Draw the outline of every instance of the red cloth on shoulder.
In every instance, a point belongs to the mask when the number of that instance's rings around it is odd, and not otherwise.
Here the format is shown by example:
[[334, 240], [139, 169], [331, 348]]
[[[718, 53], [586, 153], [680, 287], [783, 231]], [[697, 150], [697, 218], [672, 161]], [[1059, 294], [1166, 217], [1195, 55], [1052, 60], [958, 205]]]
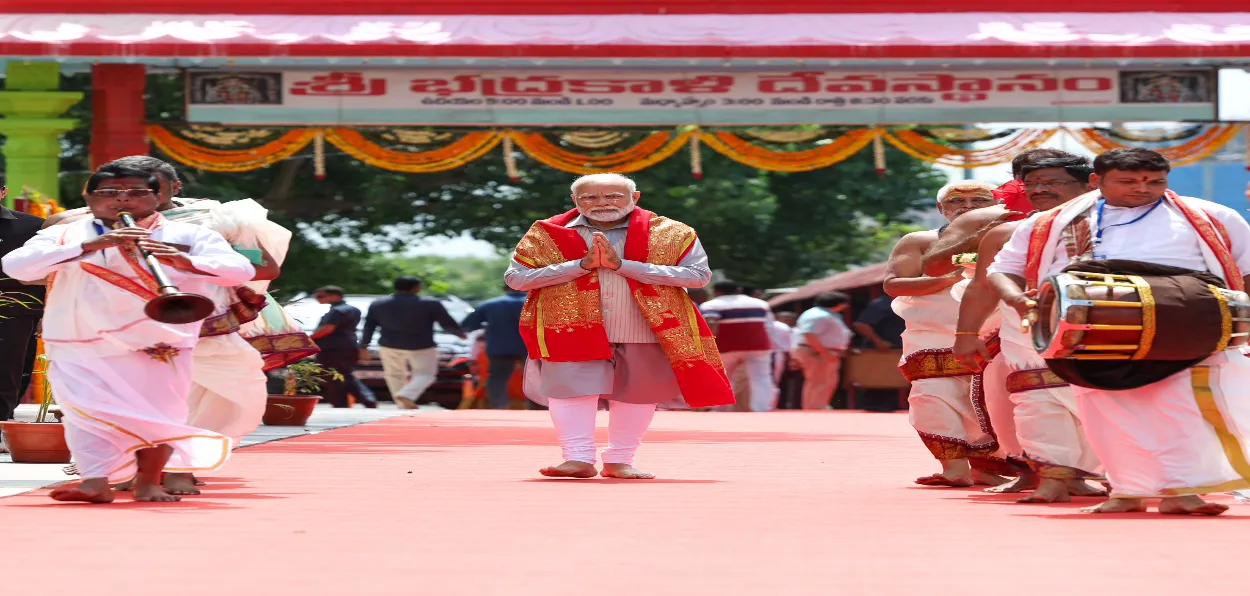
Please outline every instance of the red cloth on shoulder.
[[1035, 209], [1029, 201], [1022, 182], [1018, 180], [1013, 180], [992, 191], [995, 198], [1003, 202], [1009, 210], [1027, 214]]

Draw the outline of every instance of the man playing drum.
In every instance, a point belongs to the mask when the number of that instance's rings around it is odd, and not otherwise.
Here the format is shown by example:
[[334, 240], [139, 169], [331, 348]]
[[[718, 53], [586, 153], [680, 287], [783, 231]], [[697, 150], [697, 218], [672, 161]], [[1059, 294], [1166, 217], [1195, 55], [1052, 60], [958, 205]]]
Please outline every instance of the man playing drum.
[[[1009, 470], [1003, 461], [994, 459], [998, 446], [982, 414], [974, 404], [972, 371], [958, 364], [950, 353], [959, 305], [949, 289], [964, 278], [960, 269], [938, 277], [925, 276], [921, 271], [921, 256], [939, 237], [939, 229], [905, 235], [894, 248], [890, 257], [884, 287], [886, 293], [896, 298], [891, 306], [906, 323], [903, 335], [904, 357], [898, 368], [913, 383], [909, 398], [911, 423], [943, 469], [940, 473], [918, 478], [915, 483], [928, 486], [966, 487], [976, 484], [998, 485], [1006, 481], [996, 473]], [[949, 221], [970, 211], [996, 205], [991, 185], [975, 180], [945, 186], [938, 194], [938, 209]]]
[[[1068, 502], [1073, 494], [1083, 496], [1100, 496], [1106, 494], [1085, 484], [1082, 478], [1097, 477], [1098, 461], [1089, 445], [1076, 412], [1075, 398], [1068, 384], [1051, 373], [1032, 345], [1031, 338], [1021, 331], [1019, 315], [1000, 301], [1000, 296], [987, 279], [987, 269], [1020, 222], [1009, 222], [996, 227], [985, 234], [979, 245], [975, 275], [963, 293], [954, 348], [955, 358], [976, 371], [978, 356], [988, 359], [989, 353], [977, 332], [998, 306], [1002, 309], [1002, 323], [999, 335], [1002, 351], [1011, 372], [1006, 381], [1013, 408], [1015, 433], [1021, 450], [1017, 455], [1025, 460], [1040, 481], [1032, 494], [1018, 501], [1022, 503]], [[1087, 158], [1064, 153], [1064, 156], [1032, 161], [1022, 168], [1023, 186], [1033, 207], [1040, 212], [1054, 209], [1085, 193], [1092, 169]], [[1004, 487], [1003, 492], [1018, 492], [1031, 486]]]
[[[1070, 363], [1084, 363], [1083, 374], [1108, 378], [1129, 369], [1143, 377], [1154, 371], [1154, 381], [1125, 390], [1079, 386], [1099, 384], [1067, 373], [1091, 447], [1103, 464], [1112, 491], [1110, 500], [1082, 511], [1104, 513], [1145, 511], [1145, 499], [1160, 498], [1159, 513], [1219, 515], [1228, 507], [1202, 500], [1199, 495], [1250, 487], [1250, 464], [1246, 458], [1247, 432], [1250, 428], [1250, 361], [1235, 349], [1226, 350], [1234, 324], [1228, 292], [1216, 291], [1214, 282], [1222, 283], [1244, 300], [1242, 271], [1250, 271], [1250, 226], [1232, 209], [1194, 198], [1181, 197], [1168, 189], [1169, 162], [1160, 154], [1144, 149], [1116, 149], [1096, 157], [1090, 184], [1099, 189], [1021, 223], [989, 269], [990, 280], [1022, 318], [1037, 317], [1038, 286], [1066, 270], [1134, 273], [1117, 289], [1136, 288], [1138, 302], [1115, 302], [1122, 308], [1134, 303], [1141, 314], [1137, 354], [1099, 369], [1090, 367], [1091, 360], [1048, 360], [1053, 372], [1071, 371]], [[1212, 337], [1217, 352], [1191, 366], [1178, 358], [1135, 358]], [[1194, 314], [1213, 305], [1224, 315], [1209, 324]], [[1192, 287], [1193, 279], [1212, 280], [1200, 286], [1202, 291], [1179, 292], [1177, 288]], [[1090, 283], [1075, 292], [1097, 291], [1100, 283]], [[1149, 283], [1143, 276], [1171, 283]], [[1104, 307], [1090, 300], [1084, 308]], [[1056, 323], [1047, 316], [1039, 325]]]

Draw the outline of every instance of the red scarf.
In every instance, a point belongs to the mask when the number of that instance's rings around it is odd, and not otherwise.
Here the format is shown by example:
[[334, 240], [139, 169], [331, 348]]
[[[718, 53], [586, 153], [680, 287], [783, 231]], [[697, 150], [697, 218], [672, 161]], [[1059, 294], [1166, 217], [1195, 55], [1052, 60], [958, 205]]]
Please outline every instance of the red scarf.
[[[711, 330], [683, 288], [646, 284], [628, 278], [632, 294], [670, 362], [683, 397], [691, 407], [709, 407], [736, 403]], [[522, 312], [520, 330], [530, 358], [556, 362], [578, 362], [610, 359], [614, 355], [603, 323], [597, 270], [574, 281], [530, 291]], [[686, 256], [697, 238], [693, 228], [637, 207], [630, 215], [623, 259], [674, 267]], [[584, 258], [590, 249], [577, 230], [565, 226], [580, 214], [575, 209], [546, 220], [536, 221], [518, 244], [514, 256], [516, 261], [530, 268], [539, 268]]]

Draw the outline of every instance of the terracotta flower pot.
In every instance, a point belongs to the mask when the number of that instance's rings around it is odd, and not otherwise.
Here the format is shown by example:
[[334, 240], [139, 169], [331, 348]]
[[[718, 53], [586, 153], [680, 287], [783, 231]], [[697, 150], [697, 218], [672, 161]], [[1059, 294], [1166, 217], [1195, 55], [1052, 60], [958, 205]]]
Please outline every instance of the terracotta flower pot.
[[72, 456], [65, 440], [63, 424], [57, 423], [38, 423], [7, 421], [0, 423], [0, 429], [5, 447], [10, 451], [13, 461], [20, 463], [69, 463]]
[[317, 404], [323, 398], [313, 395], [268, 395], [266, 410], [262, 420], [265, 425], [284, 426], [304, 426], [314, 411]]

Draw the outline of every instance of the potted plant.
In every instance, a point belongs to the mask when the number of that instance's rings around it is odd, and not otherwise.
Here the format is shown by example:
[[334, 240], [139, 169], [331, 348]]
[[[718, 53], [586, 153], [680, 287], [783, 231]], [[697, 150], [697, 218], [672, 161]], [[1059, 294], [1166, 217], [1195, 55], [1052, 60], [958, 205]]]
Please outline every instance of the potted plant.
[[[54, 402], [51, 389], [46, 379], [47, 357], [41, 354], [37, 357], [37, 366], [31, 375], [42, 379], [42, 394], [40, 406], [35, 422], [4, 421], [0, 423], [0, 433], [5, 447], [9, 450], [14, 463], [70, 463], [71, 454], [65, 439], [63, 426], [60, 422], [60, 411], [49, 411]], [[49, 420], [49, 413], [53, 414], [55, 419]]]
[[268, 395], [266, 410], [262, 420], [265, 425], [286, 426], [304, 426], [322, 397], [314, 394], [322, 389], [322, 379], [326, 376], [340, 382], [345, 379], [339, 372], [330, 370], [310, 361], [302, 361], [289, 365], [286, 369], [283, 395]]

